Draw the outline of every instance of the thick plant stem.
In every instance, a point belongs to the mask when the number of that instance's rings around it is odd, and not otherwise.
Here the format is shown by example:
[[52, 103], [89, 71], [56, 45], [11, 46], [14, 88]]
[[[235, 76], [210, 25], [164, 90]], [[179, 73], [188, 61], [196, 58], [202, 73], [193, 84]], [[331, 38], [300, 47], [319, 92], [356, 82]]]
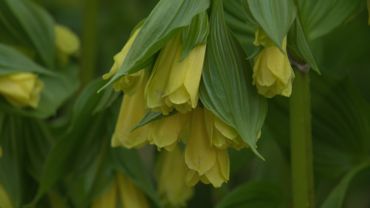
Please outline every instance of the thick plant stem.
[[83, 22], [82, 41], [82, 51], [81, 66], [82, 64], [81, 76], [82, 86], [86, 85], [90, 81], [94, 78], [96, 72], [96, 68], [97, 44], [98, 43], [97, 38], [98, 31], [97, 30], [97, 26], [99, 7], [100, 0], [84, 0]]
[[290, 99], [290, 123], [291, 145], [292, 186], [293, 202], [293, 208], [314, 208], [314, 202], [313, 167], [311, 123], [311, 103], [310, 96], [309, 73], [307, 73], [297, 70], [294, 82], [292, 95]]

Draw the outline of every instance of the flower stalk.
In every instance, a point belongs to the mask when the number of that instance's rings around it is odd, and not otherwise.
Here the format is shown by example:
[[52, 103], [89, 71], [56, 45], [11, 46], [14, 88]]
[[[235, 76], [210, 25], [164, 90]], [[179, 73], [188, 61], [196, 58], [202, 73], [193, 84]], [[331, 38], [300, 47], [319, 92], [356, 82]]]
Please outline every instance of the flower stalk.
[[292, 95], [290, 99], [290, 125], [291, 147], [292, 184], [293, 202], [293, 208], [313, 208], [314, 206], [313, 160], [312, 151], [311, 117], [311, 109], [309, 77], [309, 73], [300, 70], [296, 70], [296, 75], [293, 87]]

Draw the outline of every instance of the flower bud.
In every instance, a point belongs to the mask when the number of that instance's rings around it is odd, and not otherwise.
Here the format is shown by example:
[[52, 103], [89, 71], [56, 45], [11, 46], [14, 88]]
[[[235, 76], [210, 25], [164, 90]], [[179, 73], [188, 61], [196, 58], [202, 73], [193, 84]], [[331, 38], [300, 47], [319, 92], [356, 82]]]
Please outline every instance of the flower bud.
[[137, 188], [135, 184], [133, 184], [131, 180], [122, 174], [117, 175], [117, 185], [119, 190], [121, 206], [119, 207], [128, 208], [149, 208], [149, 205], [147, 200], [145, 196], [142, 191]]
[[5, 75], [0, 75], [0, 94], [8, 101], [13, 105], [19, 107], [24, 107], [28, 106], [30, 107], [37, 108], [40, 98], [40, 94], [43, 88], [43, 82], [39, 79], [37, 75], [27, 72], [23, 72], [21, 73], [16, 73]]
[[68, 61], [68, 57], [75, 54], [79, 51], [80, 47], [80, 42], [77, 36], [68, 28], [64, 26], [56, 24], [54, 28], [55, 32], [55, 41], [57, 52], [57, 54], [62, 63], [67, 63]]
[[277, 95], [281, 95], [289, 97], [292, 91], [292, 84], [294, 77], [294, 73], [289, 61], [288, 57], [286, 53], [286, 38], [284, 39], [282, 44], [284, 51], [282, 51], [277, 47], [270, 43], [265, 36], [257, 32], [256, 37], [255, 44], [264, 46], [261, 52], [257, 55], [255, 63], [253, 69], [253, 84], [255, 84], [257, 88], [258, 92], [266, 97], [271, 98]]

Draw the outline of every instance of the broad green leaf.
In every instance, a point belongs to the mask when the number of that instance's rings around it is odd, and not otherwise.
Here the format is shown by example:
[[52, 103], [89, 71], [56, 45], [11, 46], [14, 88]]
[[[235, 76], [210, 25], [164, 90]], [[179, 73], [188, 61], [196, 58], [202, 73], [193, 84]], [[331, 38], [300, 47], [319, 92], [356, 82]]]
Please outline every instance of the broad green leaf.
[[[146, 124], [150, 124], [149, 123], [158, 119], [160, 119], [164, 117], [161, 112], [154, 112], [150, 111], [148, 112], [144, 115], [144, 116], [132, 129], [132, 131], [136, 129], [146, 125]], [[171, 114], [173, 114], [172, 112]]]
[[0, 183], [5, 189], [9, 196], [12, 203], [15, 207], [20, 207], [24, 198], [23, 193], [22, 195], [23, 190], [22, 171], [24, 163], [22, 163], [22, 149], [24, 146], [22, 143], [22, 137], [19, 137], [20, 125], [20, 120], [14, 117], [12, 117], [1, 112], [0, 115], [0, 145], [3, 151], [2, 157], [0, 157]]
[[20, 0], [2, 0], [0, 3], [0, 22], [7, 27], [6, 31], [11, 32], [8, 35], [13, 37], [17, 41], [26, 43], [37, 51], [38, 56], [42, 62], [48, 67], [52, 68], [54, 63], [55, 51], [54, 23], [52, 19], [44, 10], [34, 3], [30, 1]]
[[252, 75], [251, 70], [244, 59], [244, 55], [237, 45], [226, 25], [223, 12], [222, 2], [216, 0], [213, 5], [210, 23], [212, 25], [209, 36], [203, 75], [200, 92], [200, 98], [204, 106], [225, 122], [236, 130], [241, 137], [251, 148], [258, 155], [256, 143], [267, 112], [267, 107], [265, 99], [261, 96], [257, 94], [256, 90], [252, 85], [251, 79]]
[[74, 157], [74, 152], [79, 152], [79, 148], [85, 142], [84, 138], [95, 138], [102, 130], [106, 131], [106, 128], [100, 128], [98, 123], [105, 124], [108, 122], [101, 122], [101, 114], [93, 116], [92, 114], [94, 109], [99, 102], [102, 95], [95, 92], [105, 83], [101, 80], [93, 82], [87, 86], [75, 103], [70, 127], [66, 131], [65, 133], [58, 138], [58, 140], [49, 153], [43, 168], [40, 184], [37, 194], [32, 203], [35, 203], [61, 178], [66, 171]]
[[183, 59], [189, 54], [192, 49], [199, 45], [206, 44], [208, 35], [209, 33], [209, 22], [207, 12], [203, 12], [198, 15], [194, 17], [190, 25], [183, 30], [182, 33], [182, 39], [183, 47], [181, 57]]
[[261, 182], [253, 181], [255, 182], [250, 182], [242, 185], [237, 188], [227, 195], [217, 206], [217, 208], [236, 208], [234, 207], [243, 208], [281, 208], [286, 207], [283, 200], [282, 191], [276, 186], [270, 183]]
[[132, 179], [133, 183], [139, 188], [145, 192], [156, 205], [158, 207], [162, 207], [157, 194], [153, 185], [151, 178], [151, 176], [145, 168], [136, 150], [129, 150], [122, 148], [115, 148], [111, 151], [113, 151], [113, 158], [115, 162], [117, 169], [122, 171], [125, 175]]
[[283, 41], [284, 37], [288, 34], [289, 29], [294, 20], [296, 16], [296, 9], [293, 0], [245, 0], [248, 4], [251, 13], [257, 22], [260, 26], [274, 43], [281, 48]]
[[17, 72], [34, 72], [40, 74], [45, 74], [52, 75], [53, 73], [47, 71], [47, 70], [36, 63], [23, 54], [11, 47], [0, 43], [0, 75], [4, 75]]
[[343, 207], [343, 203], [345, 196], [347, 190], [352, 180], [361, 172], [365, 169], [369, 168], [370, 167], [370, 163], [368, 162], [355, 167], [344, 176], [341, 180], [338, 185], [336, 185], [327, 198], [321, 206], [321, 208], [339, 208]]
[[295, 61], [306, 63], [316, 72], [319, 74], [321, 74], [319, 69], [315, 58], [311, 49], [307, 38], [302, 28], [299, 18], [297, 18], [289, 34], [289, 42], [288, 47], [293, 55], [294, 59], [299, 59]]
[[362, 5], [366, 2], [362, 0], [324, 0], [326, 1], [318, 0], [295, 0], [297, 8], [299, 12], [299, 16], [301, 20], [303, 29], [306, 34], [308, 39], [311, 40], [315, 39], [328, 33], [338, 26], [342, 24], [347, 20], [358, 13], [362, 9]]
[[225, 12], [225, 20], [232, 33], [236, 38], [247, 55], [249, 59], [250, 58], [254, 57], [260, 49], [253, 44], [255, 37], [255, 33], [258, 28], [257, 24], [251, 15], [248, 7], [245, 8], [244, 3], [243, 5], [243, 0], [225, 0], [224, 6]]
[[152, 11], [148, 18], [146, 18], [140, 31], [137, 36], [120, 69], [109, 82], [106, 86], [112, 83], [125, 74], [131, 74], [145, 67], [153, 56], [155, 54], [163, 47], [166, 42], [176, 31], [189, 25], [194, 17], [208, 9], [210, 2], [209, 0], [161, 0]]

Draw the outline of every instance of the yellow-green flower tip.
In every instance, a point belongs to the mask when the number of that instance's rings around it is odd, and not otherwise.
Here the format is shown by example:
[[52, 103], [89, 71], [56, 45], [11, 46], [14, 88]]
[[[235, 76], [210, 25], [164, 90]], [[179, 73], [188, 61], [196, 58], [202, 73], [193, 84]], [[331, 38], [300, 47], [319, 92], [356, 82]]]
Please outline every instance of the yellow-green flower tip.
[[43, 88], [43, 83], [36, 74], [25, 72], [20, 73], [16, 73], [5, 75], [0, 75], [0, 94], [9, 102], [13, 105], [17, 107], [28, 107], [37, 108], [40, 98], [40, 94]]
[[55, 27], [55, 33], [56, 47], [59, 52], [68, 55], [72, 55], [78, 52], [80, 48], [80, 42], [78, 37], [68, 28], [64, 26], [56, 24]]
[[202, 72], [206, 47], [205, 45], [198, 46], [191, 50], [187, 57], [181, 60], [182, 45], [181, 44], [181, 36], [178, 34], [165, 45], [160, 54], [156, 62], [146, 88], [145, 94], [148, 108], [159, 111], [166, 115], [174, 108], [181, 113], [186, 113], [197, 107], [199, 96], [198, 94], [200, 81]]
[[103, 79], [108, 80], [106, 79], [110, 79], [113, 75], [117, 73], [118, 69], [119, 70], [123, 63], [138, 34], [140, 30], [140, 28], [139, 28], [134, 31], [134, 32], [130, 37], [129, 39], [123, 47], [120, 52], [115, 55], [113, 59], [114, 59], [114, 63], [109, 72], [103, 75]]
[[0, 184], [0, 207], [3, 208], [13, 208], [13, 206], [10, 200], [9, 196], [7, 192], [3, 186], [4, 185]]
[[121, 202], [120, 200], [121, 206], [117, 206], [119, 207], [142, 208], [149, 208], [149, 204], [143, 192], [139, 189], [136, 186], [131, 180], [122, 174], [118, 174], [117, 176], [118, 184], [117, 183], [120, 196]]
[[161, 156], [158, 166], [158, 172], [159, 170], [158, 179], [158, 189], [160, 197], [164, 204], [170, 207], [185, 207], [186, 203], [191, 197], [193, 193], [193, 189], [187, 185], [186, 181], [186, 177], [188, 169], [184, 161], [184, 157], [182, 152], [178, 146], [175, 146], [171, 152], [164, 151]]

